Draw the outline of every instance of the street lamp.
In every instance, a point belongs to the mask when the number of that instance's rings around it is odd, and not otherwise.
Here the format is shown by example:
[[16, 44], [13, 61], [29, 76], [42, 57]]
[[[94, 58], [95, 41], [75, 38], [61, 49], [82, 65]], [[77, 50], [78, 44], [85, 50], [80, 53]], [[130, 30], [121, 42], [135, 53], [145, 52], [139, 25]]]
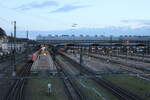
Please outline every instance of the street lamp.
[[12, 76], [16, 76], [16, 21], [12, 22], [14, 23], [14, 35], [13, 40], [14, 44], [13, 42], [14, 47], [13, 45], [14, 48], [13, 51], [13, 58], [14, 56], [13, 61], [13, 71]]
[[73, 35], [72, 36], [73, 40], [72, 40], [74, 44], [73, 49], [73, 53], [75, 53], [75, 35], [73, 33], [73, 28], [75, 28], [79, 25], [78, 24], [74, 24], [76, 23], [72, 24], [71, 28], [72, 26], [72, 33]]
[[28, 58], [29, 50], [27, 49], [30, 49], [28, 45], [28, 30], [26, 33], [26, 40], [27, 38], [26, 45], [26, 54], [28, 60]]

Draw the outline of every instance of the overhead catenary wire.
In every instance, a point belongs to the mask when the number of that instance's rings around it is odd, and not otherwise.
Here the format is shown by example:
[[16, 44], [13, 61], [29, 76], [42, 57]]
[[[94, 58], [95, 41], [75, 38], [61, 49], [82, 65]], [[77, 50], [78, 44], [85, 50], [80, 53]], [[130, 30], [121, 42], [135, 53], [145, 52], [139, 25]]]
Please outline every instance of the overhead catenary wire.
[[[51, 22], [52, 19], [54, 21], [64, 25], [68, 25], [68, 24], [66, 24], [66, 22], [64, 22], [63, 20], [59, 20], [60, 19], [52, 18], [52, 17], [51, 18], [48, 18], [43, 16], [41, 16], [41, 14], [33, 14], [33, 13], [27, 14], [27, 12], [24, 11], [24, 12], [20, 11], [17, 9], [10, 8], [4, 5], [0, 4], [1, 5], [3, 6], [3, 8], [5, 8], [10, 10], [16, 12], [16, 13], [28, 15], [27, 16], [30, 16], [35, 18], [39, 18], [42, 19], [43, 21], [48, 22], [48, 21]], [[50, 20], [51, 19], [51, 20]], [[69, 26], [70, 26], [70, 25]]]
[[[14, 21], [11, 21], [4, 18], [0, 17], [0, 23], [3, 25], [0, 25], [1, 28], [5, 30], [6, 34], [9, 36], [11, 36], [11, 33], [13, 33], [13, 29], [14, 31], [13, 26]], [[25, 37], [26, 36], [25, 31], [26, 33], [27, 28], [20, 26], [17, 25], [16, 28], [18, 30], [16, 30], [18, 34], [19, 32], [19, 36], [17, 33], [17, 38], [18, 36], [21, 37]]]
[[[49, 18], [45, 16], [41, 16], [40, 14], [36, 14], [25, 12], [27, 11], [24, 12], [20, 11], [17, 9], [13, 9], [4, 5], [1, 4], [0, 5], [2, 5], [2, 7], [10, 10], [16, 13], [21, 14], [32, 17], [36, 18], [40, 18], [38, 19], [42, 20], [47, 23], [48, 22], [52, 23], [50, 22], [53, 21], [55, 22], [53, 23], [59, 23], [70, 27], [70, 23], [69, 25], [67, 24], [65, 24], [67, 23], [63, 21], [55, 18]], [[10, 35], [12, 31], [12, 27], [11, 23], [10, 25], [11, 21], [4, 18], [1, 18], [1, 19], [5, 25], [4, 24], [4, 29], [7, 30], [7, 34]], [[17, 34], [19, 31], [19, 36], [24, 37], [25, 35], [25, 31], [28, 30], [30, 30], [31, 28], [30, 29], [28, 28], [30, 27], [26, 28], [27, 25], [23, 26], [21, 26], [17, 24], [16, 28], [17, 26]], [[14, 19], [14, 20], [18, 21], [15, 19]], [[17, 35], [18, 37], [18, 34]], [[35, 34], [34, 35], [35, 37]]]

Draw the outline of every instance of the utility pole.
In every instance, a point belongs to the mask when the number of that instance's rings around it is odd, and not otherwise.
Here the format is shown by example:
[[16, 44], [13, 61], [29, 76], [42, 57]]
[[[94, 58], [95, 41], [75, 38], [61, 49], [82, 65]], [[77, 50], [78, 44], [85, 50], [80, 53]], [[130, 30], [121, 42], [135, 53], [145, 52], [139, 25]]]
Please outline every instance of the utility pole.
[[11, 65], [13, 65], [13, 46], [12, 48], [13, 40], [13, 33], [11, 31], [10, 43], [11, 41], [11, 51], [10, 49], [11, 53], [10, 51], [11, 55]]
[[110, 45], [111, 45], [109, 53], [110, 58], [112, 58], [112, 35], [110, 35]]
[[26, 34], [27, 34], [27, 40], [28, 38], [28, 32], [29, 34], [28, 30]]
[[150, 50], [149, 52], [150, 48], [150, 43], [148, 39], [148, 51], [147, 55], [149, 55], [150, 54]]
[[27, 50], [31, 48], [28, 48], [28, 30], [26, 33], [27, 42], [26, 46], [27, 44], [26, 49], [27, 56], [26, 54], [28, 60], [28, 56], [29, 50]]
[[80, 54], [80, 65], [84, 64], [83, 63], [83, 49], [81, 45], [80, 51], [81, 49]]
[[14, 36], [13, 40], [14, 44], [13, 43], [14, 47], [13, 52], [13, 58], [14, 56], [13, 61], [13, 71], [12, 76], [16, 76], [16, 21], [14, 21]]

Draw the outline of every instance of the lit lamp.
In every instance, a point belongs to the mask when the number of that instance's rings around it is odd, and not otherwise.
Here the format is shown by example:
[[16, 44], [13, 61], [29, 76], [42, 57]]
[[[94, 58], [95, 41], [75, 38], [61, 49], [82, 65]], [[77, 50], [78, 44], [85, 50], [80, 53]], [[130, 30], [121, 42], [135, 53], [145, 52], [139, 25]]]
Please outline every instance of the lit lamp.
[[51, 90], [52, 86], [49, 82], [48, 84], [48, 95], [50, 95], [52, 91], [52, 88]]

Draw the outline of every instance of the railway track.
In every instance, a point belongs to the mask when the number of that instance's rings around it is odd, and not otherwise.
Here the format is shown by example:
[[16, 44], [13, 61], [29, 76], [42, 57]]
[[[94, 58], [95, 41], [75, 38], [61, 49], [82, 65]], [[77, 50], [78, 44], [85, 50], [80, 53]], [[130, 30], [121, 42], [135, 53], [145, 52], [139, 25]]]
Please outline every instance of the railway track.
[[14, 81], [11, 87], [6, 95], [5, 99], [3, 100], [22, 100], [22, 99], [23, 95], [22, 97], [23, 89], [26, 81], [27, 80], [20, 77], [25, 77], [29, 75], [30, 69], [32, 64], [31, 63], [27, 63], [26, 65], [21, 71], [18, 76], [19, 78]]
[[0, 59], [0, 63], [2, 63], [3, 62], [11, 59], [11, 56], [10, 58], [11, 55], [8, 55], [4, 57], [1, 56]]
[[[11, 59], [11, 57], [14, 55], [9, 55], [6, 57], [3, 58], [5, 59], [0, 59], [0, 64], [4, 62], [11, 62], [12, 57]], [[27, 55], [25, 54], [21, 55], [16, 55], [16, 59], [19, 59], [24, 57], [25, 56]]]
[[146, 58], [150, 58], [150, 55], [137, 54], [131, 54], [134, 56]]
[[59, 75], [67, 78], [64, 79], [64, 77], [62, 80], [64, 84], [65, 88], [65, 92], [67, 93], [69, 100], [88, 100], [85, 96], [81, 91], [78, 86], [74, 83], [74, 81], [69, 78], [66, 77], [70, 76], [62, 67], [62, 66], [57, 59], [56, 61], [55, 59], [55, 64], [59, 72]]
[[113, 57], [118, 57], [123, 59], [127, 59], [137, 61], [148, 63], [150, 63], [150, 60], [146, 58], [145, 60], [144, 57], [140, 58], [136, 58], [132, 56], [120, 55], [110, 55]]
[[[137, 70], [137, 75], [140, 70], [143, 74], [149, 74], [150, 72], [150, 70], [147, 69], [142, 67], [137, 67], [137, 66], [132, 64], [124, 63], [121, 61], [113, 59], [109, 59], [109, 62], [116, 64], [123, 65], [121, 66], [127, 67], [131, 69], [131, 68], [134, 69], [139, 70], [138, 72]], [[108, 60], [108, 58], [100, 57], [92, 55], [88, 55], [88, 56], [98, 59], [106, 61]], [[85, 55], [87, 55], [86, 53]], [[136, 73], [135, 71], [134, 73]]]
[[[9, 65], [2, 65], [4, 66], [0, 68], [0, 73], [5, 72], [8, 70], [9, 70], [9, 67], [11, 70], [10, 66], [11, 68], [12, 64], [7, 64]], [[18, 62], [15, 64], [18, 64], [26, 60], [24, 59], [26, 58], [21, 58], [23, 59], [19, 59], [15, 62]], [[9, 61], [9, 63], [10, 63], [10, 62]]]
[[[7, 72], [9, 69], [11, 72], [12, 69], [11, 68], [12, 64], [11, 59], [8, 59], [8, 61], [3, 63], [0, 63], [0, 65], [4, 65], [0, 67], [0, 73]], [[16, 60], [16, 64], [18, 64], [26, 60], [26, 57], [22, 56], [20, 58], [19, 56]]]
[[94, 76], [95, 74], [95, 77], [91, 79], [93, 79], [93, 81], [94, 81], [104, 88], [111, 92], [111, 93], [117, 97], [118, 97], [119, 100], [142, 100], [141, 98], [134, 94], [130, 92], [129, 91], [119, 87], [114, 84], [113, 84], [109, 81], [105, 79], [102, 77], [97, 77], [96, 74], [88, 68], [80, 65], [80, 64], [66, 56], [62, 54], [61, 55], [62, 57], [71, 64], [77, 68], [85, 74], [83, 75], [92, 75]]

